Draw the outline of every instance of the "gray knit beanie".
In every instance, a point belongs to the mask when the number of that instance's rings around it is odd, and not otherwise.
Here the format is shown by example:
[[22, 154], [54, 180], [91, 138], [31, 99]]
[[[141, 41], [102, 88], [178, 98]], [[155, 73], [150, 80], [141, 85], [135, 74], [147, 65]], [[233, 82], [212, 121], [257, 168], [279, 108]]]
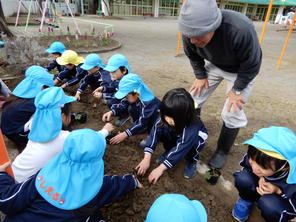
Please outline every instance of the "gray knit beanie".
[[180, 32], [182, 32], [185, 36], [189, 37], [202, 36], [214, 31], [220, 26], [222, 18], [221, 12], [217, 5], [216, 0], [187, 0], [183, 5], [180, 12], [179, 19], [179, 26]]

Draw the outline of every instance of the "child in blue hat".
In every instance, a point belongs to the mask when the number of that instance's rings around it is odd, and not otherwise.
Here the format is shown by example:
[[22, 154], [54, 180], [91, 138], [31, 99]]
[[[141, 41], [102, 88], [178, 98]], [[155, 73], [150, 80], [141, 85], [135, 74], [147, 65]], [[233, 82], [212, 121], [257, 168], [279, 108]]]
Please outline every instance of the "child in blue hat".
[[1, 118], [1, 130], [4, 135], [15, 143], [20, 153], [24, 148], [28, 141], [28, 134], [29, 132], [26, 126], [26, 124], [34, 113], [35, 111], [34, 99], [39, 92], [47, 87], [53, 86], [53, 75], [48, 73], [45, 69], [39, 66], [32, 66], [27, 69], [25, 73], [25, 77], [16, 87], [13, 91], [11, 96], [7, 100], [3, 107], [3, 110]]
[[143, 160], [137, 165], [136, 169], [139, 175], [144, 175], [150, 167], [151, 158], [157, 146], [158, 142], [162, 142], [165, 149], [165, 151], [161, 156], [157, 158], [157, 161], [160, 165], [151, 172], [148, 178], [150, 183], [156, 183], [165, 170], [170, 169], [184, 158], [186, 161], [185, 169], [183, 174], [185, 178], [193, 178], [196, 174], [196, 165], [199, 159], [199, 153], [205, 145], [205, 142], [208, 137], [207, 131], [202, 121], [198, 118], [192, 97], [185, 89], [180, 88], [170, 90], [166, 93], [160, 105], [160, 117], [155, 123], [151, 131], [149, 136], [145, 141], [144, 145], [140, 144], [145, 147]]
[[58, 58], [63, 54], [66, 49], [65, 45], [63, 43], [59, 42], [53, 42], [48, 49], [47, 49], [44, 51], [52, 55], [54, 58], [52, 62], [50, 62], [46, 68], [49, 72], [55, 69], [55, 67], [58, 71], [59, 72], [63, 71], [64, 67], [64, 66], [58, 64], [56, 60]]
[[60, 65], [65, 66], [64, 70], [60, 72], [55, 80], [55, 85], [59, 85], [62, 84], [60, 88], [66, 88], [66, 87], [75, 85], [81, 81], [87, 74], [87, 71], [81, 68], [82, 65], [84, 61], [84, 58], [78, 56], [78, 55], [75, 51], [71, 50], [66, 50], [62, 55], [62, 56], [56, 59], [57, 63]]
[[108, 112], [103, 115], [102, 120], [105, 122], [110, 120], [112, 115], [116, 116], [121, 115], [124, 113], [128, 112], [132, 119], [133, 123], [130, 127], [123, 132], [118, 134], [110, 140], [110, 144], [117, 144], [121, 142], [125, 139], [129, 137], [138, 133], [142, 133], [146, 131], [150, 132], [153, 125], [159, 115], [159, 107], [160, 101], [154, 95], [138, 75], [131, 73], [129, 73], [122, 78], [119, 83], [119, 89], [115, 94], [115, 98], [122, 99], [120, 103], [111, 107], [111, 111]]
[[289, 128], [273, 126], [261, 129], [250, 139], [243, 143], [248, 145], [248, 150], [240, 164], [243, 168], [241, 171], [234, 173], [235, 185], [239, 193], [239, 197], [233, 209], [233, 217], [238, 221], [246, 221], [250, 214], [252, 206], [256, 202], [258, 207], [261, 211], [263, 218], [268, 222], [286, 222], [296, 217], [296, 136]]
[[155, 200], [153, 204], [150, 208], [147, 215], [145, 222], [207, 222], [207, 214], [205, 209], [202, 203], [196, 200], [189, 200], [186, 196], [179, 194], [163, 194]]
[[[111, 74], [112, 81], [108, 82], [103, 80], [101, 86], [96, 89], [93, 93], [94, 97], [99, 99], [103, 98], [102, 99], [106, 100], [106, 103], [111, 110], [112, 105], [119, 104], [121, 100], [114, 97], [115, 94], [118, 90], [118, 86], [120, 81], [124, 75], [128, 75], [127, 74], [132, 72], [132, 70], [129, 64], [127, 59], [124, 55], [120, 54], [114, 54], [108, 61], [108, 65], [103, 69], [107, 71]], [[123, 113], [115, 123], [116, 126], [122, 126], [129, 118], [129, 117], [128, 113]]]
[[0, 205], [0, 210], [7, 215], [4, 222], [17, 221], [40, 221], [44, 222], [51, 221], [69, 221], [73, 222], [92, 221], [99, 221], [102, 219], [98, 214], [98, 209], [103, 206], [116, 200], [121, 196], [136, 189], [137, 187], [141, 188], [142, 186], [138, 180], [131, 175], [127, 174], [122, 177], [118, 176], [104, 176], [104, 165], [103, 156], [105, 151], [106, 143], [105, 138], [102, 134], [90, 129], [80, 129], [72, 132], [64, 142], [63, 151], [48, 162], [38, 173], [21, 183], [15, 183], [13, 178], [3, 171], [10, 164], [8, 163], [0, 166], [0, 194], [1, 198]]
[[75, 96], [78, 100], [80, 100], [80, 96], [86, 89], [88, 85], [91, 87], [92, 91], [93, 91], [102, 85], [102, 83], [109, 84], [111, 81], [110, 73], [102, 69], [106, 66], [105, 65], [101, 59], [97, 54], [89, 54], [85, 59], [84, 63], [81, 67], [82, 69], [87, 71], [88, 73], [81, 81]]
[[[36, 110], [31, 121], [27, 124], [30, 130], [29, 137], [28, 135], [29, 140], [23, 152], [17, 156], [12, 165], [12, 166], [16, 182], [22, 182], [39, 171], [48, 161], [61, 152], [65, 140], [70, 133], [70, 132], [64, 129], [71, 123], [71, 103], [76, 101], [76, 97], [66, 96], [63, 90], [59, 87], [52, 87], [42, 91], [36, 96], [35, 101]], [[102, 132], [106, 137], [113, 127], [111, 126], [106, 126]]]

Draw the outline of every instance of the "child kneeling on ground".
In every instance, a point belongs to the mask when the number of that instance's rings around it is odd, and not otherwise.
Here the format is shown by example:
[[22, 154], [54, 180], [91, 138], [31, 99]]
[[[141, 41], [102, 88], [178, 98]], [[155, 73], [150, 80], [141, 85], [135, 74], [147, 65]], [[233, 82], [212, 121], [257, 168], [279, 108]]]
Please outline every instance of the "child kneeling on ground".
[[25, 77], [16, 87], [8, 98], [3, 106], [3, 110], [1, 118], [1, 130], [4, 135], [15, 143], [20, 153], [25, 147], [28, 141], [29, 130], [26, 124], [30, 119], [34, 113], [36, 109], [34, 103], [35, 98], [39, 92], [46, 88], [54, 85], [54, 80], [53, 82], [54, 75], [50, 74], [43, 68], [39, 66], [32, 66], [27, 69], [25, 73]]
[[60, 42], [53, 42], [47, 50], [46, 48], [46, 52], [52, 54], [52, 55], [54, 58], [52, 62], [50, 62], [46, 68], [49, 72], [55, 69], [55, 68], [57, 69], [59, 73], [63, 71], [65, 67], [61, 65], [58, 64], [56, 60], [57, 60], [57, 58], [61, 57], [61, 55], [65, 52], [66, 48], [64, 44]]
[[[22, 182], [39, 171], [45, 164], [62, 151], [63, 145], [70, 132], [66, 130], [71, 121], [71, 103], [77, 100], [76, 98], [71, 96], [66, 96], [63, 90], [59, 87], [52, 87], [42, 91], [36, 96], [35, 101], [36, 111], [31, 120], [27, 124], [30, 131], [28, 138], [30, 138], [25, 148], [15, 159], [12, 164], [12, 167], [14, 174], [16, 182]], [[113, 130], [113, 126], [108, 127], [105, 126], [101, 132], [106, 136]]]
[[62, 84], [60, 88], [65, 88], [69, 86], [73, 86], [80, 82], [87, 74], [87, 71], [82, 69], [81, 66], [84, 62], [84, 58], [78, 56], [78, 54], [74, 51], [70, 50], [66, 50], [62, 55], [62, 56], [56, 59], [57, 63], [61, 65], [65, 66], [64, 70], [60, 72], [54, 82], [55, 85], [58, 85]]
[[71, 222], [94, 221], [100, 221], [98, 209], [103, 206], [118, 199], [121, 196], [137, 188], [143, 186], [131, 175], [126, 175], [122, 177], [116, 176], [104, 176], [104, 164], [103, 157], [106, 145], [105, 137], [101, 133], [88, 129], [74, 130], [67, 138], [64, 144], [63, 151], [55, 157], [41, 169], [38, 173], [22, 183], [15, 183], [13, 178], [3, 171], [10, 164], [8, 163], [0, 166], [0, 194], [1, 198], [0, 205], [0, 210], [6, 214], [5, 222], [14, 221], [40, 221], [44, 222], [51, 221], [67, 221]]
[[270, 222], [287, 222], [296, 216], [296, 136], [289, 128], [271, 126], [271, 127], [261, 129], [250, 139], [243, 143], [249, 145], [248, 152], [244, 157], [240, 164], [244, 168], [240, 171], [234, 173], [235, 185], [239, 193], [239, 197], [235, 205], [232, 213], [234, 218], [238, 221], [246, 221], [248, 218], [254, 203], [257, 202], [258, 206], [265, 221]]
[[86, 70], [88, 73], [81, 81], [75, 96], [78, 100], [80, 100], [80, 96], [86, 89], [88, 85], [90, 86], [92, 91], [93, 91], [99, 87], [100, 87], [103, 82], [106, 83], [110, 83], [111, 81], [111, 77], [109, 72], [102, 69], [106, 66], [105, 65], [101, 59], [97, 54], [89, 54], [85, 59], [84, 63], [81, 67], [81, 69]]
[[166, 93], [160, 105], [160, 118], [156, 121], [153, 128], [150, 133], [149, 137], [145, 140], [145, 144], [140, 144], [145, 147], [144, 152], [145, 154], [143, 160], [137, 165], [136, 169], [139, 175], [144, 175], [148, 169], [149, 169], [152, 155], [156, 147], [158, 142], [162, 142], [165, 149], [165, 152], [156, 160], [160, 165], [151, 172], [148, 178], [150, 183], [156, 183], [165, 170], [170, 169], [185, 157], [186, 161], [185, 169], [183, 174], [185, 178], [193, 178], [196, 174], [196, 165], [199, 159], [199, 153], [204, 146], [205, 142], [208, 137], [207, 131], [203, 123], [197, 115], [193, 100], [190, 94], [183, 88], [171, 89]]
[[[115, 98], [114, 94], [118, 91], [118, 87], [119, 83], [123, 76], [127, 75], [127, 74], [132, 72], [132, 70], [128, 62], [127, 58], [123, 55], [119, 54], [114, 54], [108, 61], [108, 65], [103, 69], [109, 72], [110, 72], [112, 79], [111, 83], [103, 80], [101, 86], [96, 89], [93, 93], [93, 95], [95, 98], [107, 100], [106, 101], [107, 106], [111, 109], [112, 106], [120, 103], [122, 101], [119, 99]], [[119, 117], [115, 122], [115, 126], [122, 126], [129, 118], [128, 112], [124, 113], [121, 113]]]
[[102, 119], [104, 122], [109, 121], [112, 115], [116, 116], [128, 112], [132, 119], [133, 123], [130, 127], [123, 132], [118, 134], [110, 140], [110, 144], [117, 144], [121, 142], [127, 138], [138, 133], [142, 133], [147, 132], [149, 133], [159, 115], [159, 106], [160, 102], [154, 95], [138, 75], [130, 73], [124, 76], [119, 83], [119, 89], [115, 95], [116, 99], [122, 99], [120, 103], [111, 107], [111, 111], [108, 112], [103, 115]]

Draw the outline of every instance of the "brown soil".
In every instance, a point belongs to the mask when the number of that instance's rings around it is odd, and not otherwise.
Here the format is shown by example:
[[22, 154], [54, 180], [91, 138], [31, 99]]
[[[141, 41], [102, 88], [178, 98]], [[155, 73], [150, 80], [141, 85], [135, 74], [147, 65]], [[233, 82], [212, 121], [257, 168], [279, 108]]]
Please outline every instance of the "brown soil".
[[[144, 221], [148, 210], [155, 199], [159, 196], [165, 193], [180, 193], [190, 197], [190, 198], [200, 200], [206, 207], [210, 222], [219, 222], [223, 217], [223, 221], [232, 221], [231, 212], [233, 202], [233, 198], [229, 195], [224, 195], [222, 199], [220, 197], [222, 190], [216, 186], [209, 186], [208, 184], [200, 174], [190, 180], [183, 178], [183, 173], [184, 163], [183, 161], [175, 167], [164, 174], [156, 185], [150, 185], [147, 180], [147, 175], [139, 180], [144, 184], [144, 188], [138, 190], [123, 197], [115, 203], [105, 207], [101, 210], [105, 220], [110, 222], [121, 221], [128, 221], [133, 222], [140, 221]], [[105, 173], [111, 175], [123, 175], [127, 173], [133, 173], [133, 169], [140, 161], [143, 157], [143, 149], [137, 144], [147, 135], [141, 134], [130, 138], [118, 145], [107, 145], [105, 159]], [[89, 116], [87, 123], [82, 125], [76, 124], [71, 128], [82, 128], [86, 127], [98, 130], [102, 128], [104, 124], [101, 120], [102, 114], [108, 111], [108, 107], [87, 96], [83, 96], [81, 102], [77, 103], [73, 106], [74, 111], [88, 110]], [[156, 157], [164, 151], [162, 145], [159, 145], [153, 159], [149, 172], [157, 166], [155, 162]], [[122, 131], [124, 128], [116, 129]], [[70, 90], [72, 94], [75, 90]]]

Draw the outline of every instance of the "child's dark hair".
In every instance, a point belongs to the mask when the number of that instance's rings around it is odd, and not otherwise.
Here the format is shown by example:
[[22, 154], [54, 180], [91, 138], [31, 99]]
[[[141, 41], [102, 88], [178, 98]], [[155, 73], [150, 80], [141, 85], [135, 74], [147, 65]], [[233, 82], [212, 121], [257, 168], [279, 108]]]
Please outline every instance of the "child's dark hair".
[[125, 75], [129, 73], [129, 70], [124, 66], [120, 66], [119, 68], [121, 72]]
[[58, 52], [55, 52], [51, 54], [56, 55], [57, 55], [61, 56], [62, 54]]
[[286, 168], [290, 167], [289, 166], [286, 160], [283, 160], [272, 157], [268, 155], [251, 145], [249, 145], [248, 148], [248, 153], [247, 151], [248, 158], [254, 161], [263, 168], [266, 169], [270, 169], [274, 171], [277, 171], [281, 169], [285, 164]]
[[177, 88], [169, 91], [165, 94], [162, 101], [160, 105], [160, 111], [162, 122], [166, 122], [165, 120], [165, 116], [167, 116], [173, 118], [175, 125], [176, 130], [179, 134], [180, 133], [182, 132], [184, 128], [197, 123], [200, 121], [197, 114], [192, 97], [184, 88]]
[[68, 103], [64, 104], [65, 105], [61, 108], [61, 112], [67, 116], [69, 116], [71, 113], [72, 108], [72, 104], [71, 103]]

